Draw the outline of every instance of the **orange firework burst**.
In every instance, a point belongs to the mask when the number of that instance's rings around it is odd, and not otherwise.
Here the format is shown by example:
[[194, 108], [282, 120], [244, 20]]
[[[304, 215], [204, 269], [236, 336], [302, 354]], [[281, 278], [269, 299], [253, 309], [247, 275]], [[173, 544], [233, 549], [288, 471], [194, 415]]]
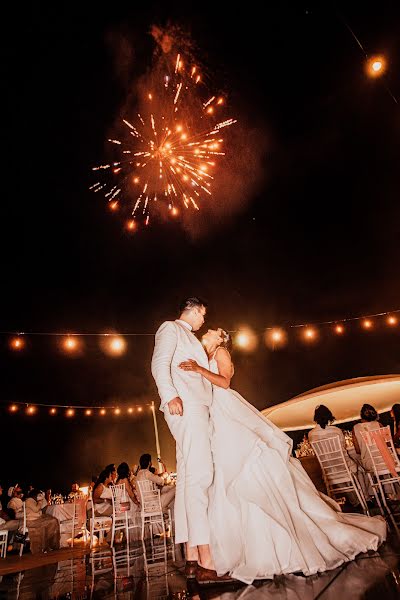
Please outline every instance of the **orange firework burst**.
[[225, 105], [224, 98], [216, 95], [202, 101], [200, 84], [201, 76], [196, 66], [185, 69], [180, 53], [172, 65], [158, 69], [152, 85], [147, 85], [139, 100], [141, 110], [134, 119], [123, 118], [123, 129], [118, 139], [109, 139], [110, 146], [114, 151], [114, 159], [108, 163], [94, 167], [93, 171], [106, 175], [105, 180], [99, 180], [89, 188], [95, 192], [102, 192], [111, 210], [116, 212], [120, 207], [127, 216], [127, 230], [136, 231], [136, 222], [144, 222], [147, 226], [153, 214], [167, 212], [173, 217], [179, 215], [181, 210], [199, 211], [204, 200], [211, 195], [212, 185], [219, 157], [224, 156], [222, 130], [236, 122], [233, 118], [223, 119], [221, 113]]

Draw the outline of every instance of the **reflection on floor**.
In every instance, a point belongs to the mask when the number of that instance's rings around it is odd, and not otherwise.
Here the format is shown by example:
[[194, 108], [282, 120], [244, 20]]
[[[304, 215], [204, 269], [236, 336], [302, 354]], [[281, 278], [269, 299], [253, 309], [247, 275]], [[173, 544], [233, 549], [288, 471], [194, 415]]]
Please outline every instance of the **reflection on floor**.
[[106, 545], [85, 555], [15, 573], [0, 576], [0, 599], [9, 600], [88, 600], [92, 599], [143, 600], [157, 599], [230, 600], [281, 600], [356, 600], [367, 599], [392, 600], [400, 598], [400, 539], [392, 533], [387, 543], [376, 552], [360, 555], [353, 561], [335, 570], [309, 577], [293, 575], [278, 577], [271, 581], [264, 581], [248, 586], [238, 583], [206, 588], [187, 582], [183, 573], [183, 558], [178, 547], [173, 553], [172, 546], [161, 541], [145, 547], [139, 542], [129, 546], [118, 546], [112, 549]]

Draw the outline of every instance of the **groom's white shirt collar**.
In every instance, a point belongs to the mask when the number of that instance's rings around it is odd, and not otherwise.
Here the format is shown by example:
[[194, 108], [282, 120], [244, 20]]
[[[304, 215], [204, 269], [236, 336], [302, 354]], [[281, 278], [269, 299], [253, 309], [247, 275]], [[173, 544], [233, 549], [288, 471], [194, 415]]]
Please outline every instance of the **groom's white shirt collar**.
[[179, 319], [177, 319], [176, 322], [182, 325], [191, 331], [192, 331], [192, 326], [190, 324], [183, 320]]

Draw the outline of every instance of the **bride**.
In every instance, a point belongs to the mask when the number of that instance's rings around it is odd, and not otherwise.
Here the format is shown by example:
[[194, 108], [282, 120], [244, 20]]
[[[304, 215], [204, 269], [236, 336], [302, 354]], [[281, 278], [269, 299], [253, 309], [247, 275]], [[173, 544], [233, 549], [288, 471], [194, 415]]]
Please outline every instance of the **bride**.
[[229, 386], [234, 370], [229, 351], [230, 336], [222, 329], [210, 330], [203, 336], [202, 341], [209, 358], [209, 371], [192, 360], [179, 364], [182, 369], [199, 373], [213, 384], [213, 403], [209, 410], [212, 428], [211, 441], [214, 464], [214, 480], [210, 489], [208, 515], [210, 523], [212, 553], [218, 575], [228, 573], [236, 579], [249, 583], [258, 578], [267, 579], [280, 574], [300, 572], [309, 575], [335, 568], [360, 553], [376, 549], [386, 538], [386, 523], [382, 517], [368, 517], [361, 514], [343, 514], [338, 504], [330, 498], [318, 492], [298, 460], [292, 457], [292, 440]]

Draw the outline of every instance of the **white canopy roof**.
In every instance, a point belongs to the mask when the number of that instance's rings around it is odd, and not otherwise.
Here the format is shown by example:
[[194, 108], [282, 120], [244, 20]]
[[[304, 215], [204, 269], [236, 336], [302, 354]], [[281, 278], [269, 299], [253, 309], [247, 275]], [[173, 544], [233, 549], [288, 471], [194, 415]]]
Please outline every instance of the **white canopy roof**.
[[335, 417], [335, 423], [342, 423], [359, 419], [361, 406], [365, 403], [371, 404], [380, 413], [390, 410], [393, 404], [400, 403], [400, 374], [363, 377], [336, 382], [311, 390], [278, 405], [273, 406], [262, 411], [265, 416], [281, 429], [288, 431], [311, 429], [315, 425], [313, 418], [315, 407], [321, 404], [326, 405], [332, 412]]

